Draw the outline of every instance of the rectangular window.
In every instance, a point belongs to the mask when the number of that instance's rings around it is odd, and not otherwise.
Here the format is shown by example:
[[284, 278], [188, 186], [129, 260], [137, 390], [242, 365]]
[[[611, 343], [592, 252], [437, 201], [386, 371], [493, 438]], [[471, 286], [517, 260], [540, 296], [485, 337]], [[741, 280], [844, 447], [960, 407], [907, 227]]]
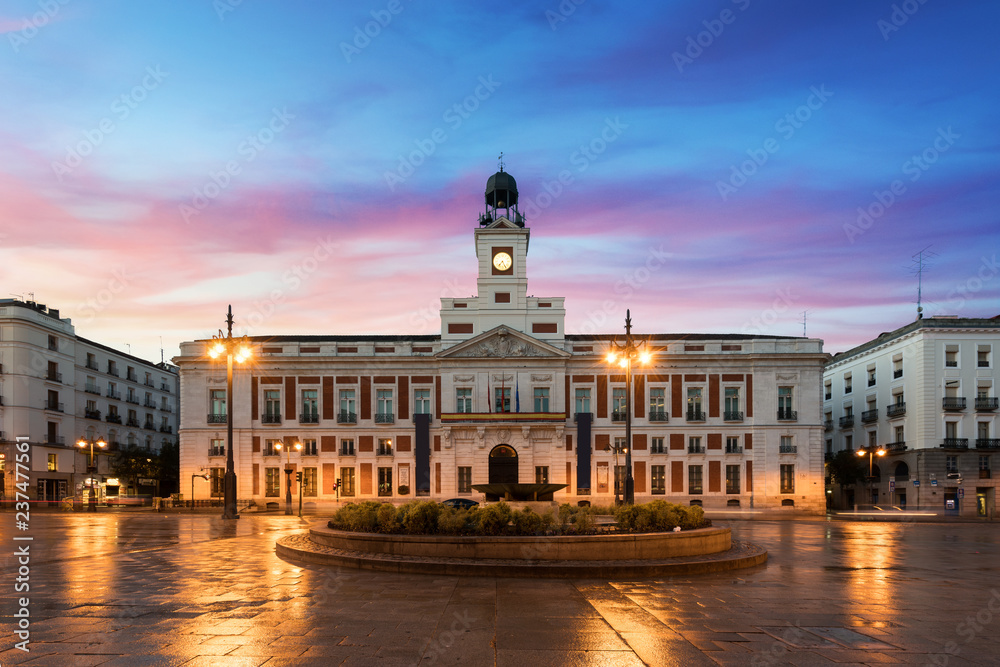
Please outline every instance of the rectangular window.
[[845, 445], [845, 449], [849, 451], [853, 451], [853, 435], [849, 434], [844, 436]]
[[661, 454], [665, 453], [665, 437], [651, 437], [651, 453], [657, 454]]
[[958, 359], [959, 349], [957, 345], [947, 345], [945, 351], [945, 367], [954, 368], [958, 367]]
[[511, 387], [494, 387], [495, 412], [500, 413], [509, 413], [511, 409]]
[[314, 456], [318, 455], [317, 441], [314, 439], [303, 439], [302, 442], [303, 447], [302, 452], [303, 455]]
[[393, 496], [392, 483], [392, 467], [378, 467], [378, 496]]
[[954, 421], [949, 421], [945, 423], [945, 437], [948, 439], [956, 439], [958, 436], [957, 432], [958, 422]]
[[280, 493], [280, 469], [275, 467], [265, 468], [265, 496], [270, 497], [278, 497]]
[[877, 448], [877, 432], [873, 430], [867, 433], [868, 437], [868, 448]]
[[548, 466], [535, 466], [535, 484], [549, 484], [549, 470]]
[[843, 383], [844, 381], [844, 394], [848, 394], [852, 393], [852, 376], [850, 372], [844, 375]]
[[318, 479], [317, 468], [313, 467], [303, 468], [302, 485], [302, 495], [308, 497], [314, 497], [318, 495], [317, 488], [318, 490], [317, 479]]
[[793, 436], [780, 436], [779, 453], [796, 453], [796, 448], [793, 442]]
[[742, 449], [739, 443], [739, 436], [727, 436], [726, 441], [726, 454], [742, 453]]
[[832, 382], [828, 380], [824, 384], [824, 400], [828, 400], [832, 399]]
[[726, 387], [724, 391], [724, 408], [726, 420], [742, 420], [742, 415], [740, 404], [740, 400], [739, 387]]
[[726, 494], [738, 494], [741, 492], [740, 477], [740, 465], [726, 465]]
[[867, 386], [872, 387], [876, 385], [876, 370], [874, 364], [867, 366], [866, 372], [867, 374]]
[[393, 443], [391, 438], [379, 438], [377, 448], [377, 456], [393, 456]]
[[413, 410], [414, 414], [431, 414], [430, 397], [430, 389], [415, 389], [414, 392]]
[[612, 389], [612, 418], [622, 420], [625, 418], [626, 402], [626, 391], [624, 387], [617, 387]]
[[355, 469], [352, 467], [341, 468], [340, 477], [340, 494], [343, 496], [351, 497], [355, 496]]
[[693, 436], [689, 438], [689, 442], [688, 453], [704, 453], [704, 449], [703, 449], [700, 436]]
[[48, 454], [47, 461], [47, 471], [53, 472], [57, 471], [57, 454]]
[[378, 389], [376, 392], [376, 423], [392, 423], [394, 414], [393, 409], [393, 389]]
[[48, 349], [52, 351], [58, 351], [58, 340], [56, 336], [50, 335], [48, 337]]
[[702, 494], [703, 492], [702, 479], [702, 465], [689, 465], [688, 468], [688, 493], [693, 495]]
[[665, 396], [666, 392], [664, 387], [651, 387], [649, 391], [649, 421], [666, 421]]
[[355, 393], [355, 389], [341, 389], [339, 392], [340, 406], [340, 416], [338, 421], [342, 423], [356, 423], [357, 419], [357, 414]]
[[905, 442], [904, 431], [904, 426], [901, 425], [894, 428], [894, 443], [901, 443]]
[[794, 464], [780, 464], [780, 493], [785, 494], [794, 493]]
[[[266, 456], [277, 456], [284, 446], [282, 441], [279, 439], [266, 439], [263, 454]], [[281, 444], [281, 448], [277, 446]]]
[[212, 497], [222, 497], [224, 494], [224, 479], [225, 469], [220, 467], [211, 467], [209, 471], [210, 492]]
[[979, 461], [979, 470], [988, 472], [991, 470], [990, 463], [990, 455], [981, 455], [978, 457]]
[[209, 456], [226, 456], [225, 445], [225, 441], [221, 439], [210, 439], [210, 449]]
[[702, 408], [702, 387], [689, 387], [687, 390], [687, 420], [704, 420]]
[[550, 390], [546, 387], [536, 387], [533, 389], [534, 407], [534, 412], [549, 412], [549, 406]]
[[989, 432], [990, 422], [977, 422], [977, 439], [989, 439]]
[[281, 394], [280, 390], [264, 390], [264, 407], [265, 421], [268, 417], [272, 421], [280, 421], [281, 411]]
[[946, 473], [958, 473], [958, 459], [957, 455], [946, 455]]
[[982, 368], [990, 368], [990, 357], [991, 345], [979, 345], [977, 348], [977, 367]]
[[591, 413], [591, 388], [575, 388], [575, 413]]
[[787, 386], [778, 387], [778, 419], [795, 419], [796, 416], [793, 410], [793, 387]]
[[471, 413], [473, 410], [472, 395], [472, 388], [456, 388], [456, 412], [461, 413]]
[[468, 494], [472, 492], [472, 467], [459, 466], [458, 469], [458, 493]]
[[303, 389], [301, 393], [302, 401], [302, 421], [306, 423], [318, 423], [319, 419], [318, 400], [318, 391], [315, 389]]
[[341, 443], [340, 454], [346, 456], [355, 456], [355, 447], [354, 440], [350, 438], [342, 438]]
[[666, 466], [662, 465], [651, 465], [651, 493], [654, 495], [661, 495], [665, 494], [665, 470]]
[[892, 364], [893, 362], [893, 379], [900, 379], [903, 375], [903, 365], [902, 354], [893, 357]]

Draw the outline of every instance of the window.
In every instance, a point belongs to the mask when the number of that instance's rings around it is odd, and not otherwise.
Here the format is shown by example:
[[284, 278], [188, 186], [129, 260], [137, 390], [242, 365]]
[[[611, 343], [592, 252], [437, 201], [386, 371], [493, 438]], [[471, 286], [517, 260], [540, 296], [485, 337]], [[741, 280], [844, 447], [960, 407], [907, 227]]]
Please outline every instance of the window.
[[225, 456], [226, 454], [224, 441], [221, 439], [210, 439], [210, 445], [209, 456]]
[[414, 414], [431, 414], [430, 401], [430, 389], [415, 389], [414, 392], [413, 410]]
[[794, 493], [794, 464], [780, 464], [780, 493], [785, 494]]
[[472, 388], [456, 388], [456, 412], [461, 413], [470, 413], [473, 411], [472, 396]]
[[472, 483], [472, 468], [460, 466], [458, 469], [458, 493], [471, 493], [472, 489], [471, 487]]
[[845, 449], [849, 451], [853, 451], [853, 434], [847, 434], [844, 439], [845, 445]]
[[981, 455], [978, 457], [979, 477], [982, 479], [986, 479], [991, 478], [990, 455]]
[[343, 496], [351, 497], [355, 496], [355, 469], [352, 467], [343, 467], [340, 472], [340, 494]]
[[224, 477], [225, 469], [220, 467], [211, 467], [209, 471], [210, 492], [212, 497], [220, 497], [224, 495]]
[[738, 387], [725, 387], [724, 392], [724, 416], [726, 420], [742, 420], [742, 413], [740, 409], [740, 396]]
[[852, 393], [852, 375], [849, 373], [845, 374], [843, 379], [844, 385], [844, 394], [848, 394]]
[[392, 496], [392, 467], [379, 467], [377, 472], [378, 478], [378, 496]]
[[302, 472], [302, 495], [308, 497], [314, 497], [318, 495], [318, 491], [317, 478], [318, 480], [317, 468], [313, 467], [305, 467]]
[[779, 453], [796, 453], [796, 448], [793, 442], [793, 436], [781, 436], [779, 446]]
[[740, 494], [740, 465], [726, 465], [726, 494]]
[[393, 404], [393, 389], [378, 389], [376, 392], [376, 412], [375, 419], [376, 423], [392, 423], [394, 419]]
[[945, 367], [954, 368], [958, 368], [958, 357], [959, 349], [957, 345], [948, 345], [945, 349]]
[[894, 443], [901, 443], [905, 442], [904, 431], [904, 426], [900, 425], [894, 428]]
[[945, 435], [946, 439], [956, 439], [958, 436], [957, 432], [958, 428], [958, 422], [954, 421], [945, 422]]
[[127, 366], [126, 376], [129, 381], [137, 382], [137, 378], [136, 373], [134, 367]]
[[946, 455], [946, 473], [958, 473], [958, 455]]
[[867, 375], [867, 386], [872, 387], [876, 385], [876, 371], [875, 366], [876, 365], [872, 364], [867, 367], [866, 371]]
[[703, 494], [702, 479], [702, 465], [688, 465], [688, 494]]
[[58, 371], [58, 363], [50, 361], [47, 364], [47, 379], [52, 381], [61, 382], [61, 375]]
[[393, 456], [393, 443], [391, 438], [379, 438], [377, 448], [377, 456]]
[[873, 448], [877, 447], [877, 431], [873, 430], [867, 432], [868, 440], [868, 447]]
[[349, 438], [342, 438], [341, 441], [341, 445], [340, 454], [346, 456], [351, 456], [355, 455], [355, 449], [354, 440]]
[[665, 388], [661, 387], [651, 387], [649, 391], [649, 421], [666, 421], [665, 396]]
[[52, 335], [48, 335], [48, 349], [52, 351], [58, 351], [58, 340], [56, 336]]
[[900, 379], [903, 375], [903, 365], [902, 354], [893, 357], [893, 379]]
[[536, 387], [533, 389], [534, 407], [534, 412], [538, 413], [549, 412], [549, 406], [550, 390], [546, 387]]
[[314, 439], [303, 439], [302, 442], [303, 447], [302, 452], [303, 455], [316, 456], [318, 451], [317, 448], [317, 441]]
[[270, 497], [278, 497], [280, 493], [280, 472], [279, 468], [273, 467], [265, 468], [265, 496]]
[[727, 454], [734, 454], [742, 453], [742, 449], [739, 443], [739, 436], [727, 436], [726, 441], [726, 450], [725, 450]]
[[52, 472], [57, 471], [57, 454], [48, 454], [47, 461], [47, 471]]
[[264, 423], [279, 423], [281, 420], [281, 409], [280, 404], [281, 392], [278, 390], [264, 390]]
[[549, 484], [549, 470], [548, 466], [535, 466], [535, 484]]
[[990, 368], [990, 356], [991, 346], [987, 345], [979, 345], [977, 348], [977, 367], [982, 368]]
[[277, 439], [267, 439], [265, 443], [263, 455], [266, 456], [278, 456], [280, 449], [275, 446], [282, 443], [282, 441]]
[[625, 420], [626, 402], [626, 390], [622, 387], [617, 387], [612, 389], [612, 420]]
[[793, 408], [793, 387], [789, 386], [778, 387], [778, 412], [777, 419], [791, 420], [796, 419], [796, 414]]
[[661, 454], [665, 453], [665, 437], [651, 437], [651, 453], [657, 454]]
[[98, 370], [98, 367], [95, 354], [91, 353], [86, 353], [86, 368], [93, 370]]
[[591, 388], [575, 388], [575, 413], [591, 413]]
[[319, 423], [318, 398], [318, 390], [314, 389], [303, 389], [301, 393], [302, 403], [302, 412], [300, 421], [303, 423]]
[[695, 436], [689, 437], [689, 445], [688, 449], [689, 453], [704, 453], [701, 442], [701, 437]]
[[511, 387], [494, 387], [495, 408], [495, 412], [500, 413], [509, 413], [511, 406], [510, 402], [511, 394]]
[[613, 451], [618, 451], [616, 452], [622, 453], [626, 452], [626, 437], [614, 437]]
[[662, 465], [651, 465], [651, 493], [654, 495], [661, 495], [665, 494], [665, 470], [666, 466]]
[[828, 400], [832, 399], [832, 381], [828, 380], [824, 384], [824, 400]]
[[357, 420], [356, 411], [355, 389], [341, 389], [339, 393], [340, 397], [340, 412], [338, 421], [342, 423], [356, 423]]
[[698, 421], [704, 420], [704, 415], [702, 411], [702, 387], [689, 387], [687, 390], [687, 419]]

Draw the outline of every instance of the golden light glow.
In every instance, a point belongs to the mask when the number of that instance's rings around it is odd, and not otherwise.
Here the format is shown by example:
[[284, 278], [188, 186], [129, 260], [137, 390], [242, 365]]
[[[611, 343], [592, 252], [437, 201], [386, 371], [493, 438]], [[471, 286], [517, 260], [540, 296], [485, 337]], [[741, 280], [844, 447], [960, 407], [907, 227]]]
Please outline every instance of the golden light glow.
[[88, 442], [82, 439], [77, 441], [77, 445], [82, 448], [87, 446]]
[[863, 450], [858, 450], [857, 452], [857, 456], [861, 457], [865, 455], [867, 453]]
[[239, 363], [243, 363], [252, 356], [252, 349], [245, 345], [240, 347], [235, 360]]
[[883, 456], [887, 453], [885, 449], [880, 449], [875, 452], [877, 456]]
[[650, 353], [646, 352], [642, 352], [640, 356], [640, 361], [642, 364], [646, 364], [650, 362], [651, 358], [651, 357]]
[[627, 368], [629, 364], [629, 362], [628, 358], [623, 356], [618, 362], [618, 365], [623, 368]]
[[217, 341], [209, 350], [208, 353], [211, 358], [217, 358], [225, 352], [225, 346], [221, 342]]
[[102, 440], [104, 439], [100, 439], [95, 443], [98, 447], [102, 448], [106, 447], [106, 442]]
[[616, 353], [612, 352], [608, 352], [608, 353], [606, 357], [606, 361], [610, 364], [614, 364], [618, 361]]

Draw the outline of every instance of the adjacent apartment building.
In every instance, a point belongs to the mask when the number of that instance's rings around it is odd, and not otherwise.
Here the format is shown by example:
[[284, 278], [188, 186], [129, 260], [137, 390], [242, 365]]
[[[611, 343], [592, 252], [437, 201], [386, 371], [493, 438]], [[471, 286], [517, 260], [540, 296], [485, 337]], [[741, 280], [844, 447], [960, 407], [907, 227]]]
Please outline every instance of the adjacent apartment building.
[[949, 515], [989, 517], [995, 515], [997, 478], [991, 472], [1000, 462], [1000, 441], [997, 434], [997, 352], [1000, 345], [1000, 317], [985, 319], [940, 316], [918, 320], [833, 357], [827, 365], [824, 378], [825, 450], [829, 455], [841, 450], [886, 450], [885, 456], [874, 456], [871, 462], [872, 479], [840, 497], [838, 488], [833, 503], [841, 507], [876, 505], [883, 508], [926, 509]]
[[[497, 482], [561, 484], [555, 501], [611, 504], [625, 476], [625, 448], [630, 448], [636, 501], [660, 498], [717, 509], [822, 512], [824, 508], [821, 391], [824, 356], [822, 341], [804, 338], [723, 334], [637, 334], [652, 357], [648, 364], [633, 366], [631, 443], [625, 440], [627, 375], [604, 358], [621, 334], [566, 334], [564, 298], [529, 296], [527, 289], [527, 260], [530, 232], [517, 208], [517, 188], [513, 177], [501, 170], [488, 179], [484, 212], [472, 234], [478, 262], [477, 295], [441, 300], [441, 334], [251, 336], [252, 361], [236, 368], [231, 406], [226, 392], [226, 362], [208, 358], [209, 340], [186, 341], [175, 361], [181, 375], [181, 479], [207, 472], [205, 482], [193, 477], [195, 498], [222, 497], [228, 420], [232, 412], [238, 497], [259, 507], [280, 507], [288, 490], [308, 508], [355, 498], [401, 502], [420, 497], [485, 499], [473, 485]], [[626, 303], [618, 308], [624, 322]], [[644, 318], [636, 311], [637, 328]]]
[[[178, 402], [179, 378], [176, 367], [164, 363], [154, 364], [77, 335], [70, 318], [61, 318], [59, 311], [36, 302], [4, 299], [0, 303], [0, 491], [4, 500], [14, 499], [14, 484], [27, 481], [28, 496], [37, 501], [57, 502], [79, 495], [92, 484], [101, 498], [126, 492], [111, 473], [108, 457], [130, 444], [155, 452], [168, 442], [176, 442], [179, 421]], [[17, 477], [16, 441], [20, 436], [28, 445], [28, 478]], [[91, 443], [106, 442], [105, 448], [94, 447], [95, 476], [88, 475]]]

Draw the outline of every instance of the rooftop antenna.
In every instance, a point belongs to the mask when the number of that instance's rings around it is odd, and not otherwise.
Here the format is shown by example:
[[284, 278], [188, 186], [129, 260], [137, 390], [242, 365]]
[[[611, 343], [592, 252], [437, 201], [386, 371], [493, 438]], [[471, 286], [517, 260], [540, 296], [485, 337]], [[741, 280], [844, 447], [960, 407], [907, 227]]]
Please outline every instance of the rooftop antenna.
[[161, 350], [161, 364], [165, 363], [164, 360], [164, 349], [163, 347], [162, 336], [160, 336]]
[[925, 268], [929, 266], [929, 261], [938, 255], [936, 253], [927, 251], [932, 246], [928, 246], [911, 256], [913, 260], [913, 266], [910, 271], [917, 274], [918, 278], [917, 318], [918, 320], [923, 318], [922, 295], [922, 274]]
[[503, 172], [504, 168], [503, 156], [503, 152], [501, 152], [498, 159], [499, 167], [498, 171]]
[[128, 349], [128, 354], [131, 355], [131, 348], [129, 343], [125, 343], [125, 344]]
[[803, 325], [803, 337], [807, 337], [806, 329], [807, 319], [807, 315], [809, 311], [803, 311], [802, 315], [803, 317], [802, 323]]

